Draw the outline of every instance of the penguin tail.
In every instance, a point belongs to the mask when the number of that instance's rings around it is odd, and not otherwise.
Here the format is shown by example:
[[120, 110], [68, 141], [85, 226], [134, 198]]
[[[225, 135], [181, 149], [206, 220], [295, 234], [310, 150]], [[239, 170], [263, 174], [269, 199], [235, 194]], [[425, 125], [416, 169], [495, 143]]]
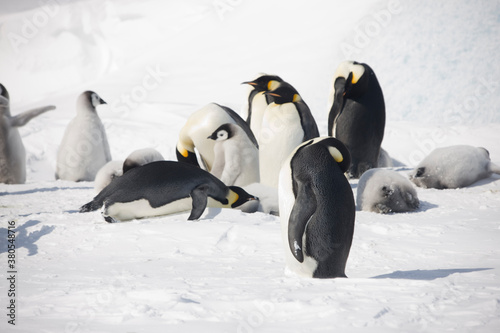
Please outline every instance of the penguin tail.
[[80, 207], [79, 212], [82, 213], [94, 211], [100, 208], [100, 206], [96, 200], [94, 200]]

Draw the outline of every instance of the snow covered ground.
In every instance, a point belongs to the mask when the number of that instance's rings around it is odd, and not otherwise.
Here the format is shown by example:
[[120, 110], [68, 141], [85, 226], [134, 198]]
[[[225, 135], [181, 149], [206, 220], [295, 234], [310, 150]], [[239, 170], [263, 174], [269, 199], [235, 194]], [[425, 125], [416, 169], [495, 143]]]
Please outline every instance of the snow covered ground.
[[[93, 182], [74, 183], [54, 180], [56, 154], [66, 125], [74, 117], [76, 97], [85, 89], [95, 90], [109, 105], [98, 110], [107, 131], [113, 159], [124, 159], [132, 150], [153, 146], [167, 159], [175, 159], [174, 150], [178, 132], [191, 112], [212, 101], [241, 110], [245, 88], [239, 84], [261, 71], [278, 74], [297, 88], [317, 119], [321, 134], [326, 134], [328, 86], [337, 65], [346, 58], [368, 63], [375, 70], [385, 94], [388, 118], [383, 147], [404, 166], [395, 168], [404, 175], [434, 148], [455, 144], [468, 144], [487, 148], [493, 161], [500, 165], [500, 66], [495, 56], [500, 53], [500, 1], [375, 1], [341, 2], [192, 0], [101, 1], [31, 0], [12, 2], [0, 1], [0, 82], [9, 89], [13, 115], [44, 103], [58, 106], [20, 129], [27, 152], [27, 183], [22, 185], [0, 185], [0, 284], [1, 332], [43, 332], [345, 332], [498, 332], [500, 328], [500, 177], [494, 176], [461, 190], [417, 189], [423, 206], [415, 213], [382, 215], [357, 211], [354, 239], [346, 271], [348, 279], [320, 280], [300, 278], [285, 270], [279, 218], [261, 213], [246, 214], [236, 210], [208, 209], [199, 221], [187, 222], [188, 213], [116, 224], [105, 223], [98, 213], [79, 214], [76, 209], [94, 196]], [[17, 229], [16, 326], [8, 325], [7, 240], [8, 221], [15, 221]], [[351, 181], [355, 195], [357, 182]]]

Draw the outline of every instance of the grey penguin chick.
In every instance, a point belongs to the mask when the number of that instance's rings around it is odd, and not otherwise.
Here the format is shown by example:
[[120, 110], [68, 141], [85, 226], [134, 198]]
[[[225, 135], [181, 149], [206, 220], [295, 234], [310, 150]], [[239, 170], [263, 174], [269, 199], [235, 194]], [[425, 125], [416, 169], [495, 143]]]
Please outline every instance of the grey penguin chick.
[[459, 188], [468, 186], [479, 180], [490, 177], [493, 173], [500, 174], [500, 167], [490, 161], [489, 153], [485, 148], [466, 145], [457, 145], [434, 149], [428, 156], [424, 158], [410, 174], [410, 180], [418, 186], [426, 188], [447, 189]]
[[57, 155], [56, 174], [56, 179], [75, 181], [92, 181], [101, 167], [111, 160], [110, 150], [106, 134], [105, 129], [96, 111], [97, 106], [107, 103], [94, 92], [90, 91], [85, 91], [78, 97], [76, 106], [77, 114], [75, 118], [71, 120], [66, 129]]
[[249, 138], [244, 131], [238, 124], [226, 123], [218, 127], [208, 138], [215, 141], [214, 152], [215, 159], [210, 172], [222, 181], [226, 185], [244, 186], [253, 183], [259, 182], [259, 152], [257, 147]]
[[0, 83], [0, 183], [13, 184], [23, 184], [26, 180], [26, 152], [18, 128], [23, 126], [35, 117], [45, 112], [55, 109], [55, 106], [45, 106], [29, 110], [15, 116], [11, 116], [10, 107], [10, 97], [6, 88]]
[[359, 180], [357, 188], [357, 197], [356, 201], [358, 210], [369, 211], [379, 213], [405, 212], [412, 211], [418, 208], [420, 203], [415, 188], [409, 180], [397, 172], [392, 170], [376, 168], [365, 171]]
[[153, 148], [144, 148], [140, 149], [134, 151], [128, 155], [123, 164], [123, 173], [124, 173], [133, 168], [139, 166], [156, 161], [160, 161], [164, 160], [163, 155]]

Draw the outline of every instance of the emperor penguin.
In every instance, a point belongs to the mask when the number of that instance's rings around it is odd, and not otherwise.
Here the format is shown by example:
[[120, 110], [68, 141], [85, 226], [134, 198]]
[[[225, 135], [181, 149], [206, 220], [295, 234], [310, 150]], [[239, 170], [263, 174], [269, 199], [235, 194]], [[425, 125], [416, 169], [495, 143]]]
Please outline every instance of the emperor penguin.
[[258, 205], [258, 198], [251, 195], [239, 187], [232, 186], [228, 187], [215, 177], [206, 171], [191, 164], [171, 161], [156, 161], [132, 169], [115, 179], [106, 187], [90, 202], [80, 207], [80, 212], [87, 212], [94, 211], [102, 207], [102, 215], [107, 222], [115, 222], [141, 218], [165, 215], [192, 210], [188, 220], [198, 220], [203, 213], [206, 207], [240, 208], [250, 201], [256, 202], [255, 211]]
[[215, 140], [206, 139], [222, 124], [230, 123], [239, 125], [246, 135], [248, 139], [258, 146], [256, 139], [247, 123], [235, 112], [230, 108], [214, 103], [210, 103], [197, 111], [190, 115], [185, 124], [180, 131], [178, 142], [176, 148], [176, 155], [178, 161], [200, 166], [195, 151], [196, 147], [201, 158], [203, 167], [210, 172], [213, 165], [215, 156], [214, 152]]
[[55, 109], [55, 106], [45, 106], [29, 110], [15, 116], [11, 116], [10, 107], [10, 97], [7, 89], [0, 83], [0, 183], [13, 184], [23, 184], [26, 180], [26, 152], [18, 128], [25, 125], [33, 118], [47, 111]]
[[211, 173], [221, 180], [225, 185], [245, 186], [260, 181], [259, 172], [259, 153], [257, 145], [249, 139], [245, 132], [240, 126], [230, 123], [226, 123], [218, 127], [208, 138], [215, 141], [214, 151], [215, 157], [214, 162], [212, 166]]
[[346, 277], [345, 268], [353, 237], [355, 218], [355, 203], [353, 193], [350, 185], [344, 174], [348, 169], [350, 164], [350, 153], [342, 142], [332, 137], [319, 137], [305, 142], [295, 149], [283, 164], [279, 177], [279, 207], [283, 242], [285, 250], [285, 258], [288, 269], [302, 276], [317, 278], [325, 278]]
[[494, 173], [500, 175], [500, 166], [491, 162], [489, 153], [485, 148], [466, 145], [455, 145], [446, 147], [437, 148], [424, 158], [410, 174], [410, 180], [418, 186], [426, 188], [447, 189], [452, 189], [466, 187], [482, 179], [490, 177]]
[[105, 129], [97, 113], [96, 108], [100, 105], [106, 103], [98, 94], [92, 91], [85, 91], [78, 97], [76, 106], [77, 114], [75, 118], [69, 123], [67, 127], [57, 154], [56, 179], [75, 181], [92, 181], [101, 167], [111, 160], [110, 150], [106, 134]]
[[276, 188], [278, 187], [278, 176], [282, 163], [293, 150], [301, 143], [308, 140], [319, 136], [318, 128], [309, 108], [295, 88], [286, 82], [281, 82], [276, 89], [265, 93], [270, 99], [271, 103], [266, 108], [259, 137], [259, 152], [260, 174], [261, 183]]
[[348, 173], [349, 178], [359, 178], [367, 169], [378, 167], [378, 159], [384, 134], [385, 122], [385, 105], [382, 90], [373, 70], [366, 64], [353, 61], [345, 61], [339, 65], [333, 79], [329, 100], [328, 135], [335, 137], [344, 143], [351, 153], [352, 163]]
[[246, 103], [243, 112], [247, 114], [247, 118], [246, 121], [257, 139], [259, 137], [261, 125], [265, 110], [271, 102], [270, 96], [265, 94], [265, 92], [270, 91], [277, 88], [278, 84], [283, 81], [279, 76], [260, 73], [254, 80], [241, 83], [244, 84], [248, 84], [250, 87], [247, 93]]
[[156, 161], [160, 161], [164, 160], [162, 154], [153, 148], [145, 148], [139, 149], [134, 151], [128, 155], [123, 164], [123, 173], [124, 173], [135, 167], [139, 166]]

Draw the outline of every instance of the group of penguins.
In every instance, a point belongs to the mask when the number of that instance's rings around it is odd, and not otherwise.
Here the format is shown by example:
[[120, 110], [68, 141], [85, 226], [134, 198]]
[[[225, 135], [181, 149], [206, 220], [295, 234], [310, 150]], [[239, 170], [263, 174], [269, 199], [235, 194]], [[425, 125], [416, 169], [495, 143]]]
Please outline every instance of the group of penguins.
[[[112, 161], [104, 127], [95, 109], [105, 103], [95, 92], [87, 91], [78, 96], [76, 116], [67, 127], [57, 155], [56, 179], [76, 181], [94, 181], [97, 194], [91, 201], [80, 208], [80, 213], [102, 209], [102, 215], [108, 223], [189, 211], [189, 220], [198, 220], [207, 207], [237, 208], [247, 212], [263, 211], [280, 215], [287, 267], [300, 275], [318, 278], [346, 277], [345, 268], [353, 237], [356, 206], [349, 179], [359, 178], [356, 201], [358, 209], [380, 213], [405, 212], [417, 209], [420, 203], [412, 183], [425, 188], [455, 188], [467, 186], [478, 180], [500, 172], [500, 168], [491, 163], [487, 149], [468, 146], [454, 146], [436, 149], [428, 156], [406, 177], [395, 171], [384, 167], [392, 166], [390, 157], [381, 147], [385, 125], [385, 105], [382, 90], [373, 70], [366, 64], [347, 60], [340, 64], [334, 76], [329, 97], [328, 136], [320, 137], [318, 127], [308, 106], [294, 87], [276, 75], [260, 74], [252, 81], [242, 82], [249, 86], [246, 102], [246, 120], [230, 108], [214, 103], [209, 104], [190, 115], [180, 132], [176, 148], [177, 161], [165, 161], [159, 152], [151, 148], [140, 149], [130, 154], [125, 161]], [[37, 115], [55, 108], [48, 106], [25, 112], [15, 117], [10, 117], [8, 92], [1, 84], [0, 108], [2, 112], [1, 183], [23, 183], [25, 179], [24, 149], [17, 128]], [[268, 205], [253, 194], [263, 188], [275, 194]]]

